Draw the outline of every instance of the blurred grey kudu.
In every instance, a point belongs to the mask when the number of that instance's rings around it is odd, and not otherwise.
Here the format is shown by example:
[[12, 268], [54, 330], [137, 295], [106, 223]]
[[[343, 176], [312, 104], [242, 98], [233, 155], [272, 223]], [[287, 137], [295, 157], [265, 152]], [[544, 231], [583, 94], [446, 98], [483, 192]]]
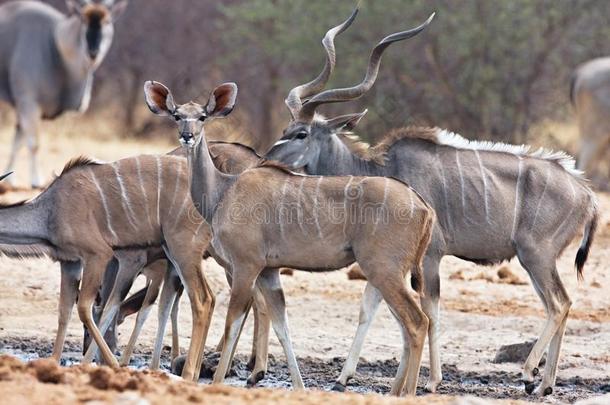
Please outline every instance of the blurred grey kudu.
[[[528, 273], [547, 313], [546, 323], [524, 366], [523, 377], [528, 394], [534, 391], [538, 365], [545, 349], [550, 348], [543, 380], [536, 393], [550, 394], [555, 383], [559, 353], [571, 301], [556, 271], [556, 259], [584, 226], [585, 232], [576, 259], [577, 273], [580, 277], [592, 243], [598, 219], [598, 210], [595, 197], [574, 165], [573, 159], [564, 153], [544, 150], [532, 151], [526, 146], [516, 146], [487, 142], [474, 142], [438, 128], [407, 128], [391, 132], [376, 146], [370, 147], [354, 136], [351, 131], [367, 111], [328, 119], [316, 114], [317, 108], [326, 103], [343, 102], [359, 98], [369, 90], [376, 79], [383, 50], [389, 45], [389, 36], [373, 49], [365, 79], [359, 85], [349, 88], [328, 90], [315, 94], [308, 91], [308, 86], [299, 86], [292, 90], [285, 101], [293, 117], [283, 136], [266, 155], [268, 159], [281, 161], [293, 169], [304, 169], [306, 173], [318, 175], [365, 175], [393, 177], [409, 183], [436, 210], [438, 218], [424, 262], [425, 280], [425, 294], [421, 299], [422, 307], [430, 321], [428, 332], [431, 370], [426, 389], [434, 392], [442, 379], [439, 346], [439, 303], [440, 291], [439, 264], [443, 256], [451, 255], [480, 264], [498, 263], [516, 256]], [[381, 298], [374, 286], [368, 285], [365, 291], [356, 337], [335, 389], [344, 390], [348, 380], [353, 376], [365, 336]]]
[[[570, 91], [570, 98], [575, 108], [578, 120], [581, 140], [580, 150], [577, 161], [577, 168], [584, 171], [595, 180], [598, 174], [597, 166], [602, 160], [610, 155], [610, 56], [589, 61], [578, 67], [573, 74]], [[608, 189], [608, 182], [607, 178], [610, 172], [606, 172], [603, 177], [603, 184], [598, 184]]]
[[109, 49], [113, 38], [113, 22], [125, 9], [128, 0], [94, 2], [90, 0], [65, 0], [71, 15], [65, 15], [48, 5], [38, 1], [13, 1], [0, 6], [0, 99], [12, 105], [16, 111], [17, 121], [15, 136], [7, 170], [12, 170], [17, 153], [26, 141], [31, 155], [31, 183], [34, 188], [41, 185], [37, 164], [39, 125], [40, 119], [52, 119], [68, 110], [87, 111], [90, 99], [94, 72], [103, 60]]
[[[418, 195], [402, 182], [390, 178], [349, 176], [331, 177], [315, 177], [294, 174], [281, 167], [263, 163], [238, 175], [229, 175], [217, 170], [209, 153], [204, 131], [204, 123], [210, 119], [227, 115], [233, 110], [238, 86], [227, 82], [214, 90], [205, 106], [191, 102], [181, 105], [176, 104], [170, 90], [160, 83], [148, 81], [145, 85], [146, 100], [151, 111], [159, 115], [172, 117], [178, 122], [180, 142], [187, 148], [191, 181], [191, 194], [199, 212], [212, 227], [212, 241], [209, 249], [231, 275], [231, 295], [226, 319], [223, 349], [214, 378], [215, 383], [222, 382], [230, 364], [240, 331], [256, 286], [263, 294], [275, 332], [284, 350], [295, 390], [304, 387], [293, 350], [288, 329], [284, 296], [279, 277], [279, 266], [314, 271], [339, 269], [357, 260], [371, 284], [378, 289], [398, 321], [404, 336], [401, 362], [391, 390], [394, 395], [415, 393], [428, 320], [406, 289], [405, 276], [410, 270], [418, 291], [423, 288], [421, 276], [421, 261], [430, 239], [435, 214]], [[186, 288], [191, 288], [185, 278]]]

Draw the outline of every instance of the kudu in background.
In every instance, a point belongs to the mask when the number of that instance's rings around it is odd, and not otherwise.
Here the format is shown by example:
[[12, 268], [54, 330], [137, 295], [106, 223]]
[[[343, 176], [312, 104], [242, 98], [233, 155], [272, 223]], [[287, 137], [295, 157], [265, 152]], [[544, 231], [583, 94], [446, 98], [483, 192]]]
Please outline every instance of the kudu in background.
[[[359, 98], [371, 88], [377, 76], [382, 53], [389, 44], [390, 35], [373, 49], [365, 79], [357, 86], [303, 95], [302, 86], [292, 89], [286, 101], [293, 117], [283, 136], [266, 156], [315, 175], [371, 175], [397, 178], [411, 185], [437, 212], [438, 220], [424, 261], [426, 286], [425, 293], [421, 300], [423, 309], [430, 321], [428, 334], [429, 338], [431, 373], [425, 389], [434, 392], [442, 379], [439, 346], [439, 305], [440, 289], [439, 264], [443, 256], [451, 255], [480, 264], [498, 263], [516, 256], [528, 273], [547, 313], [546, 323], [524, 366], [523, 377], [528, 394], [536, 388], [534, 379], [538, 372], [537, 367], [545, 349], [550, 348], [543, 380], [538, 389], [538, 394], [550, 394], [555, 381], [559, 354], [571, 302], [556, 270], [556, 259], [584, 226], [585, 234], [576, 259], [576, 266], [580, 277], [594, 236], [598, 215], [595, 196], [574, 166], [573, 159], [565, 154], [543, 150], [531, 151], [529, 147], [469, 141], [457, 135], [435, 128], [409, 128], [393, 131], [373, 148], [360, 141], [350, 133], [365, 113], [345, 115], [330, 120], [316, 114], [317, 108], [326, 103], [342, 102]], [[360, 322], [350, 354], [335, 388], [344, 391], [347, 382], [354, 374], [364, 338], [381, 298], [375, 288], [367, 288], [361, 309]]]
[[577, 161], [577, 168], [584, 171], [603, 188], [609, 188], [608, 179], [610, 172], [610, 167], [604, 167], [607, 171], [601, 174], [598, 165], [610, 156], [610, 57], [591, 60], [578, 67], [573, 75], [570, 90], [570, 99], [576, 110], [580, 134], [580, 149]]
[[113, 39], [113, 22], [125, 9], [128, 0], [108, 0], [97, 2], [90, 0], [65, 0], [70, 12], [67, 16], [48, 5], [37, 1], [14, 1], [0, 6], [0, 99], [12, 105], [16, 111], [17, 125], [8, 167], [9, 172], [13, 168], [17, 154], [25, 141], [31, 153], [31, 183], [34, 188], [42, 185], [37, 165], [39, 126], [40, 119], [52, 119], [66, 111], [74, 110], [82, 112], [88, 109], [94, 73], [108, 52]]

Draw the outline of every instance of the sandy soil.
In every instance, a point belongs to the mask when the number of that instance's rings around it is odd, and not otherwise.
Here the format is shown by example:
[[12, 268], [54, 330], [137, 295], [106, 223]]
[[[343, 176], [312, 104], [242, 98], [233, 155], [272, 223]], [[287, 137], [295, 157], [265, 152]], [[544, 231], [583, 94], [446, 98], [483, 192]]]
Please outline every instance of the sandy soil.
[[[442, 281], [442, 355], [446, 380], [440, 389], [441, 396], [426, 396], [422, 403], [448, 403], [454, 401], [450, 395], [470, 394], [485, 397], [532, 401], [538, 400], [524, 394], [519, 379], [520, 364], [497, 364], [491, 363], [500, 345], [534, 340], [544, 324], [543, 308], [524, 272], [516, 262], [507, 265], [517, 279], [510, 283], [498, 277], [498, 268], [480, 267], [452, 258], [446, 258], [441, 265]], [[610, 300], [608, 296], [610, 252], [610, 195], [600, 195], [604, 217], [585, 272], [585, 281], [578, 284], [573, 266], [577, 243], [567, 248], [558, 265], [560, 274], [574, 302], [564, 342], [556, 391], [545, 402], [570, 402], [603, 394], [610, 390]], [[294, 344], [308, 388], [329, 389], [338, 375], [357, 324], [359, 299], [365, 285], [364, 281], [348, 281], [345, 271], [322, 274], [295, 273], [293, 277], [283, 277]], [[12, 354], [26, 360], [48, 356], [56, 329], [56, 310], [59, 287], [59, 265], [45, 259], [21, 261], [0, 258], [0, 353]], [[48, 400], [72, 402], [90, 399], [120, 401], [121, 391], [92, 390], [85, 375], [91, 375], [91, 369], [81, 368], [58, 371], [67, 377], [68, 383], [50, 386], [36, 381], [36, 366], [13, 365], [7, 379], [0, 362], [0, 395], [4, 398]], [[385, 305], [380, 309], [365, 344], [358, 376], [348, 387], [349, 391], [386, 393], [396, 368], [396, 358], [400, 352], [400, 332]], [[166, 377], [157, 374], [137, 375], [132, 378], [145, 380], [133, 393], [158, 402], [157, 391], [174, 395], [173, 400], [188, 399], [187, 394], [203, 400], [244, 402], [262, 398], [277, 402], [291, 400], [306, 401], [377, 402], [380, 398], [324, 394], [320, 398], [302, 394], [291, 394], [283, 390], [265, 391], [222, 388], [199, 388], [186, 384], [165, 386]], [[167, 151], [172, 147], [164, 143], [119, 142], [115, 139], [93, 140], [80, 137], [75, 129], [69, 134], [43, 140], [42, 165], [46, 173], [58, 172], [69, 157], [83, 153], [110, 160], [138, 153]], [[220, 338], [228, 296], [228, 289], [221, 268], [210, 260], [205, 263], [206, 274], [217, 296], [217, 307], [207, 344], [210, 350]], [[271, 342], [272, 361], [268, 378], [261, 384], [274, 387], [288, 387], [290, 381], [285, 368], [281, 348], [273, 335]], [[157, 318], [151, 315], [143, 331], [134, 365], [143, 367], [149, 359]], [[69, 364], [78, 362], [83, 329], [75, 315], [70, 325], [65, 358]], [[182, 349], [187, 348], [190, 332], [190, 314], [188, 300], [184, 298], [180, 317]], [[238, 348], [242, 361], [251, 344], [251, 327], [249, 323]], [[245, 383], [245, 371], [242, 363], [238, 363], [236, 375], [230, 379], [231, 384], [242, 387]], [[27, 185], [27, 159], [19, 162], [19, 182]], [[121, 327], [121, 343], [125, 344], [133, 325], [132, 318]], [[1, 196], [3, 200], [12, 201], [31, 194], [23, 192]], [[0, 141], [7, 145], [12, 134], [7, 128], [0, 132]], [[6, 162], [7, 148], [0, 148], [0, 162]], [[420, 385], [424, 382], [428, 364], [425, 358]], [[124, 402], [137, 402], [137, 397], [130, 398]]]

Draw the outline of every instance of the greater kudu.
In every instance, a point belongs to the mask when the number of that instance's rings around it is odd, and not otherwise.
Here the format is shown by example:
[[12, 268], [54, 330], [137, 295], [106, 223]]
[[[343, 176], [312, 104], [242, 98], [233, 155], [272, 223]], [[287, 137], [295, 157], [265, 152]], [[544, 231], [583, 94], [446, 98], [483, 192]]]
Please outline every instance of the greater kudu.
[[405, 283], [405, 274], [411, 270], [416, 290], [422, 292], [421, 261], [430, 240], [435, 214], [417, 193], [401, 182], [394, 179], [356, 176], [324, 177], [297, 175], [277, 166], [265, 164], [236, 175], [225, 174], [216, 168], [209, 152], [204, 132], [204, 123], [211, 119], [228, 115], [233, 109], [238, 87], [231, 82], [214, 89], [206, 106], [191, 102], [179, 106], [166, 86], [156, 82], [145, 82], [146, 101], [152, 112], [175, 119], [178, 123], [180, 141], [187, 149], [191, 179], [191, 194], [199, 212], [212, 228], [211, 250], [215, 258], [232, 274], [231, 295], [226, 319], [223, 350], [214, 378], [215, 383], [222, 382], [228, 369], [255, 285], [263, 293], [274, 329], [286, 355], [294, 388], [301, 389], [303, 385], [288, 331], [284, 296], [279, 277], [279, 267], [286, 267], [316, 271], [342, 268], [357, 260], [371, 284], [376, 287], [391, 309], [403, 332], [403, 349], [400, 365], [392, 387], [392, 394], [415, 393], [428, 320], [408, 292]]
[[38, 173], [37, 160], [39, 125], [40, 119], [52, 119], [66, 111], [74, 110], [82, 112], [88, 109], [94, 73], [108, 52], [113, 38], [113, 22], [125, 9], [128, 0], [95, 2], [88, 0], [66, 0], [71, 15], [65, 15], [48, 5], [37, 1], [14, 1], [0, 6], [0, 101], [5, 101], [14, 107], [17, 117], [16, 130], [8, 166], [9, 172], [13, 168], [16, 156], [25, 141], [31, 153], [31, 185], [38, 188], [42, 183]]
[[580, 149], [577, 161], [577, 168], [584, 171], [602, 187], [608, 188], [608, 176], [610, 176], [610, 167], [606, 167], [607, 172], [600, 176], [598, 164], [610, 155], [610, 57], [605, 57], [592, 60], [578, 67], [573, 74], [570, 91], [570, 98], [576, 110], [580, 134]]
[[[580, 278], [595, 232], [598, 216], [595, 196], [574, 166], [573, 159], [564, 153], [544, 150], [531, 151], [529, 147], [487, 142], [472, 142], [447, 131], [435, 128], [409, 128], [393, 131], [373, 148], [360, 141], [351, 132], [365, 113], [353, 114], [327, 119], [314, 113], [322, 104], [352, 100], [365, 94], [373, 84], [377, 75], [382, 53], [389, 44], [387, 37], [373, 49], [365, 79], [361, 84], [350, 88], [328, 90], [303, 100], [297, 87], [291, 91], [286, 101], [293, 117], [283, 136], [269, 152], [266, 158], [280, 161], [295, 169], [304, 169], [306, 173], [320, 175], [373, 175], [397, 178], [409, 183], [436, 210], [438, 217], [431, 244], [424, 261], [426, 292], [421, 300], [423, 309], [430, 321], [428, 332], [431, 370], [426, 389], [434, 392], [442, 379], [439, 346], [439, 305], [440, 289], [439, 264], [443, 256], [451, 255], [480, 264], [498, 263], [516, 256], [528, 273], [547, 312], [547, 321], [525, 364], [523, 374], [526, 391], [530, 394], [536, 387], [533, 379], [538, 373], [537, 367], [545, 349], [550, 347], [543, 382], [538, 389], [539, 394], [550, 394], [555, 381], [560, 347], [571, 302], [555, 268], [557, 258], [584, 225], [585, 234], [576, 258], [576, 267]], [[335, 389], [344, 390], [348, 380], [354, 375], [364, 337], [380, 301], [380, 294], [373, 288], [366, 288], [355, 340]]]

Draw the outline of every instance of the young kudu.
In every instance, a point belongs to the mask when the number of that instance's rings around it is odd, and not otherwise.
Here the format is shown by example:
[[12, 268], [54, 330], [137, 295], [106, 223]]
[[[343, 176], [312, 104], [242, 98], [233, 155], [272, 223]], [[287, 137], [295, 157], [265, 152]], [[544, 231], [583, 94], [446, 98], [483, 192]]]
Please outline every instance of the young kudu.
[[[81, 288], [78, 301], [79, 316], [101, 349], [104, 361], [110, 365], [119, 366], [93, 320], [91, 308], [100, 286], [104, 273], [116, 250], [151, 246], [162, 247], [181, 276], [190, 280], [187, 292], [191, 301], [194, 323], [190, 350], [199, 355], [208, 329], [214, 297], [202, 274], [201, 259], [209, 240], [209, 228], [196, 211], [190, 198], [186, 158], [171, 156], [148, 156], [144, 155], [108, 164], [99, 164], [90, 160], [78, 159], [68, 164], [60, 176], [34, 200], [0, 209], [0, 249], [4, 254], [22, 257], [45, 255], [62, 262], [62, 286], [60, 294], [60, 329], [57, 343], [63, 343], [65, 328], [78, 291], [78, 280], [83, 266]], [[56, 344], [56, 351], [61, 351], [61, 344]], [[191, 371], [200, 366], [193, 364]], [[108, 312], [109, 320], [114, 315]]]
[[94, 72], [103, 61], [112, 43], [114, 21], [126, 8], [127, 0], [107, 0], [96, 2], [89, 0], [65, 0], [71, 14], [67, 16], [50, 6], [39, 1], [12, 1], [0, 6], [0, 100], [8, 103], [14, 107], [17, 117], [17, 125], [8, 167], [9, 172], [13, 168], [17, 153], [26, 141], [31, 155], [31, 183], [34, 188], [42, 185], [37, 165], [38, 136], [40, 119], [52, 119], [67, 111], [86, 111], [90, 100]]
[[[292, 121], [266, 157], [315, 175], [374, 175], [398, 178], [410, 184], [436, 210], [438, 217], [431, 244], [424, 259], [425, 293], [421, 300], [423, 309], [429, 319], [430, 377], [425, 389], [434, 392], [442, 379], [439, 349], [439, 305], [440, 289], [439, 264], [443, 256], [451, 255], [480, 264], [498, 263], [516, 256], [528, 273], [547, 313], [547, 321], [524, 366], [523, 377], [528, 394], [535, 390], [534, 377], [538, 372], [537, 367], [545, 349], [550, 348], [543, 380], [537, 392], [549, 395], [555, 382], [559, 353], [571, 302], [556, 270], [556, 259], [584, 226], [585, 234], [576, 258], [576, 266], [580, 277], [594, 236], [598, 215], [595, 196], [575, 169], [573, 159], [565, 154], [542, 150], [530, 151], [530, 147], [468, 141], [457, 135], [435, 128], [408, 128], [390, 133], [377, 146], [370, 148], [350, 133], [365, 113], [353, 114], [327, 119], [315, 114], [317, 108], [323, 104], [353, 100], [365, 94], [375, 82], [383, 50], [388, 46], [387, 37], [376, 46], [371, 56], [366, 76], [362, 83], [351, 88], [327, 90], [317, 94], [308, 94], [305, 101], [298, 87], [291, 91], [286, 101], [292, 113]], [[364, 338], [381, 298], [376, 289], [367, 287], [355, 340], [335, 389], [343, 390], [354, 373]]]
[[216, 168], [210, 155], [204, 133], [204, 121], [230, 114], [235, 103], [237, 87], [234, 83], [223, 84], [214, 90], [205, 106], [192, 102], [177, 106], [168, 88], [158, 82], [146, 82], [145, 89], [147, 104], [153, 113], [174, 118], [178, 123], [180, 141], [187, 149], [191, 179], [191, 194], [198, 210], [212, 228], [212, 240], [210, 249], [232, 277], [231, 294], [226, 320], [223, 350], [214, 378], [215, 383], [223, 382], [256, 284], [265, 298], [274, 329], [286, 355], [294, 388], [304, 388], [292, 346], [287, 325], [284, 296], [279, 277], [279, 267], [286, 267], [316, 271], [337, 269], [358, 261], [370, 283], [378, 289], [397, 319], [404, 336], [402, 358], [391, 392], [396, 395], [415, 392], [428, 321], [406, 289], [405, 274], [411, 271], [418, 292], [422, 289], [421, 261], [430, 239], [435, 214], [416, 193], [403, 183], [393, 179], [351, 176], [337, 177], [317, 177], [297, 175], [277, 166], [265, 164], [236, 175], [225, 174]]

